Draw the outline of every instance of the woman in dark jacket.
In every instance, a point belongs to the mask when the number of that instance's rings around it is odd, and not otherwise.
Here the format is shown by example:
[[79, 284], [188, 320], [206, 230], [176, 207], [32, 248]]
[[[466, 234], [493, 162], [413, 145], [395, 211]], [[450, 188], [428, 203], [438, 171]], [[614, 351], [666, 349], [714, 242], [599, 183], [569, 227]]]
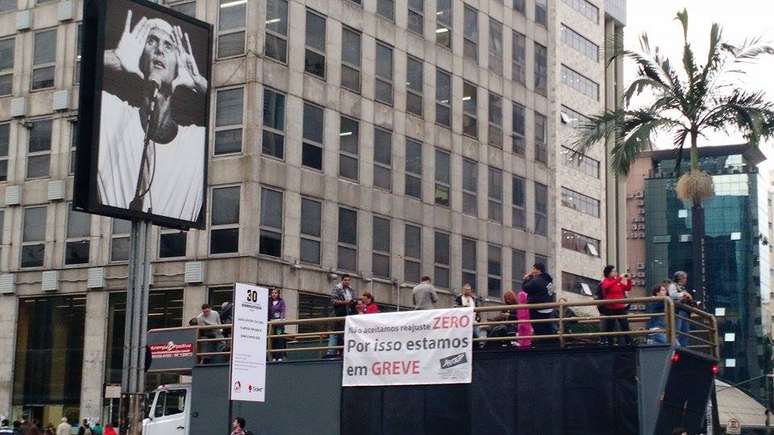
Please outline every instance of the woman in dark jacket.
[[[647, 324], [647, 330], [666, 329], [666, 324], [664, 316], [664, 302], [660, 302], [650, 304], [647, 308], [648, 313], [653, 314], [659, 314], [648, 319]], [[660, 332], [656, 332], [648, 335], [648, 344], [667, 344], [668, 341], [666, 333]], [[668, 295], [668, 284], [661, 283], [652, 289], [651, 296], [656, 297], [664, 297]]]
[[[271, 290], [269, 305], [269, 321], [285, 320], [286, 316], [286, 306], [285, 302], [281, 297], [279, 289], [275, 288]], [[286, 344], [284, 338], [272, 338], [272, 349], [285, 349]], [[272, 361], [282, 361], [285, 357], [284, 352], [272, 353]], [[279, 335], [284, 334], [285, 329], [284, 325], [274, 327], [273, 331], [273, 335]]]
[[[632, 287], [632, 282], [628, 274], [620, 276], [613, 265], [608, 265], [603, 269], [604, 278], [599, 286], [601, 286], [603, 299], [610, 300], [624, 299]], [[620, 331], [630, 331], [628, 319], [624, 318], [617, 318], [613, 319], [603, 319], [601, 327], [603, 332], [612, 332], [616, 330], [616, 324], [620, 326]], [[628, 304], [621, 302], [618, 302], [604, 305], [606, 310], [605, 315], [612, 316], [619, 316], [628, 314]], [[631, 344], [631, 337], [627, 335], [623, 338], [627, 346]], [[616, 340], [606, 340], [613, 343]]]

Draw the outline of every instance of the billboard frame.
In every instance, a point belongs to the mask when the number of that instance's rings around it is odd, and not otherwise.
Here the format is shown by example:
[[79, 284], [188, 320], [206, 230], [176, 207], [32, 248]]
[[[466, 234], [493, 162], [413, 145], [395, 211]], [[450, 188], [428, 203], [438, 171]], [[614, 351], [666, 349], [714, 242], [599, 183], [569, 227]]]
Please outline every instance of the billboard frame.
[[77, 137], [73, 199], [73, 209], [84, 212], [133, 221], [148, 221], [156, 225], [183, 230], [196, 229], [205, 229], [208, 203], [208, 177], [212, 83], [214, 30], [213, 25], [147, 0], [124, 0], [130, 3], [153, 10], [162, 15], [167, 15], [196, 27], [206, 28], [208, 32], [206, 54], [206, 75], [208, 82], [205, 98], [204, 135], [204, 155], [202, 195], [202, 206], [196, 221], [189, 221], [101, 204], [98, 197], [97, 180], [99, 157], [99, 148], [104, 70], [104, 60], [106, 33], [106, 15], [109, 2], [104, 0], [84, 0], [83, 8], [80, 83], [78, 133]]

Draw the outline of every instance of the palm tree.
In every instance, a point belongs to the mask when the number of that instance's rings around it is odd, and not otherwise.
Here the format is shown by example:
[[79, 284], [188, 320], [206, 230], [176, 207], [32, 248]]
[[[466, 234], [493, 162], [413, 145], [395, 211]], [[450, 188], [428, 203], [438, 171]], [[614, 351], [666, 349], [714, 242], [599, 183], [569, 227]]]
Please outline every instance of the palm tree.
[[[624, 108], [590, 117], [588, 121], [579, 124], [575, 148], [582, 152], [599, 141], [615, 138], [610, 157], [612, 171], [625, 177], [640, 151], [652, 149], [652, 137], [658, 133], [671, 135], [677, 156], [677, 167], [679, 172], [684, 146], [690, 143], [690, 171], [679, 178], [676, 189], [678, 197], [692, 205], [693, 252], [694, 264], [692, 275], [694, 287], [703, 293], [703, 235], [704, 231], [702, 202], [714, 194], [711, 176], [699, 167], [698, 137], [714, 132], [730, 133], [741, 132], [752, 146], [758, 146], [761, 139], [771, 137], [774, 132], [774, 103], [766, 99], [763, 91], [738, 88], [739, 68], [764, 56], [774, 54], [774, 48], [761, 42], [761, 38], [751, 38], [736, 46], [723, 40], [721, 26], [713, 24], [709, 35], [710, 43], [705, 65], [699, 65], [688, 38], [688, 12], [684, 9], [675, 15], [682, 27], [684, 39], [681, 72], [657, 47], [652, 51], [647, 33], [640, 37], [642, 53], [616, 49], [613, 57], [624, 56], [634, 61], [638, 68], [637, 74], [624, 93]], [[634, 108], [631, 99], [645, 91], [650, 92], [649, 105]]]

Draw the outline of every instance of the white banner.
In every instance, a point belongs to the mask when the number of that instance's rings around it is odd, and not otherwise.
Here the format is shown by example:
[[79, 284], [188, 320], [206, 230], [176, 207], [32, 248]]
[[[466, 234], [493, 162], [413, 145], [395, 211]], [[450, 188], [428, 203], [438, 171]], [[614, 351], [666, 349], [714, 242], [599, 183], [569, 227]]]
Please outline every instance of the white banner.
[[264, 402], [265, 394], [265, 387], [268, 305], [268, 289], [251, 285], [236, 283], [234, 294], [233, 323], [232, 338], [230, 396], [231, 400], [259, 402]]
[[347, 316], [345, 326], [342, 386], [408, 385], [470, 383], [472, 372], [472, 328], [474, 321], [473, 308], [455, 308], [453, 309], [421, 310], [395, 313], [371, 314]]

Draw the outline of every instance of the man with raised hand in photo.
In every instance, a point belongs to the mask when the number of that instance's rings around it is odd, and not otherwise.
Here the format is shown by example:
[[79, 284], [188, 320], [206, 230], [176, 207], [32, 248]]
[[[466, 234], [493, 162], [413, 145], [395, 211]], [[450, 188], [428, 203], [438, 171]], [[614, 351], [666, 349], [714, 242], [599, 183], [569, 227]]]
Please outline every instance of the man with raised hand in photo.
[[207, 81], [199, 71], [188, 34], [178, 26], [173, 26], [163, 19], [143, 17], [132, 27], [132, 10], [128, 10], [119, 45], [104, 52], [105, 74], [101, 116], [98, 185], [100, 200], [103, 205], [150, 213], [176, 219], [191, 221], [197, 220], [203, 202], [204, 190], [205, 139], [206, 131], [201, 113], [206, 107]]

